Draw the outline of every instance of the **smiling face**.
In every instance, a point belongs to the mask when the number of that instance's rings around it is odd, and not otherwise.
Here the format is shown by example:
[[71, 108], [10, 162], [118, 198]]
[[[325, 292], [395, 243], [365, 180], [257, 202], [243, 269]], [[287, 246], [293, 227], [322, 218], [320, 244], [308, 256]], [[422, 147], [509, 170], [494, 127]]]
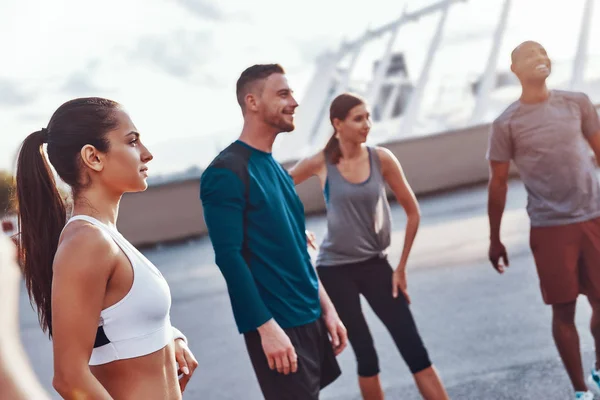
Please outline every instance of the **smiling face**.
[[530, 41], [521, 44], [512, 52], [512, 62], [511, 69], [523, 84], [534, 83], [532, 84], [543, 82], [547, 79], [551, 72], [551, 62], [546, 51], [543, 46], [536, 42]]
[[294, 119], [295, 110], [298, 104], [293, 96], [293, 92], [290, 88], [287, 80], [284, 74], [274, 73], [265, 79], [258, 103], [258, 113], [263, 121], [280, 132], [289, 132], [295, 130]]

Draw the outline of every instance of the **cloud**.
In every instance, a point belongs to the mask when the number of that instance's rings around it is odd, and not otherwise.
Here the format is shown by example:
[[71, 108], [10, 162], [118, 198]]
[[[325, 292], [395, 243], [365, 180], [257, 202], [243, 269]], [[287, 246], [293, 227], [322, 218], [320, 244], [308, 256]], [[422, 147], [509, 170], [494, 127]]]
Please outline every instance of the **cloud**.
[[5, 106], [21, 106], [31, 104], [35, 100], [35, 96], [31, 93], [27, 93], [19, 87], [16, 83], [5, 78], [0, 78], [0, 105]]
[[220, 21], [224, 19], [225, 13], [213, 3], [209, 0], [178, 0], [177, 3], [200, 18], [215, 21]]
[[339, 40], [332, 36], [318, 35], [320, 36], [307, 39], [298, 39], [294, 41], [300, 57], [303, 62], [314, 63], [321, 54], [328, 50], [336, 50], [339, 45]]
[[167, 35], [148, 35], [143, 37], [139, 40], [135, 49], [129, 54], [129, 58], [134, 61], [150, 62], [167, 74], [179, 78], [188, 78], [197, 73], [200, 67], [205, 66], [218, 56], [217, 51], [213, 44], [213, 37], [211, 33], [207, 31], [187, 31], [179, 30]]
[[43, 121], [48, 119], [48, 115], [43, 114], [39, 113], [31, 113], [27, 112], [18, 115], [18, 120], [24, 122], [36, 122]]
[[100, 60], [94, 59], [87, 63], [86, 67], [83, 69], [72, 73], [63, 84], [60, 90], [66, 94], [79, 97], [84, 96], [94, 96], [103, 90], [93, 83], [94, 76], [101, 64]]
[[67, 94], [77, 96], [82, 96], [93, 95], [101, 90], [93, 83], [90, 75], [84, 72], [80, 71], [72, 74], [63, 85], [61, 88], [61, 91]]
[[177, 0], [177, 3], [182, 7], [201, 19], [212, 22], [241, 22], [248, 23], [254, 20], [253, 15], [251, 12], [244, 10], [235, 10], [225, 11], [217, 6], [214, 1], [208, 0]]

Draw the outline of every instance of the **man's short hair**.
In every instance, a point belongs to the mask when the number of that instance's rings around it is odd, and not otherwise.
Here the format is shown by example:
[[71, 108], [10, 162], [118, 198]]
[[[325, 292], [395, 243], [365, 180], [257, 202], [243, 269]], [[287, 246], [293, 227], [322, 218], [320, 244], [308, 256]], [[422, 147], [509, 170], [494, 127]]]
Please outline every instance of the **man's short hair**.
[[[284, 68], [277, 64], [258, 64], [250, 67], [243, 71], [238, 80], [236, 86], [236, 94], [239, 105], [244, 109], [245, 105], [245, 97], [254, 87], [258, 82], [266, 79], [271, 75], [276, 73], [285, 74]], [[262, 93], [262, 85], [258, 90]]]

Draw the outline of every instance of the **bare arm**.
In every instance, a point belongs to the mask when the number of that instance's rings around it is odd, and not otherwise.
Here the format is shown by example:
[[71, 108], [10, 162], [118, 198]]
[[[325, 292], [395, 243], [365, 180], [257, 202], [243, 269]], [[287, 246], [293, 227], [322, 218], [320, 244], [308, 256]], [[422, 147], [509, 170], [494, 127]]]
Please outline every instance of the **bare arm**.
[[600, 131], [586, 138], [590, 146], [594, 153], [597, 166], [598, 165], [600, 165]]
[[341, 321], [337, 312], [327, 293], [320, 280], [319, 281], [319, 295], [321, 307], [323, 311], [323, 319], [331, 337], [331, 342], [336, 356], [344, 350], [347, 345], [347, 330]]
[[420, 209], [415, 195], [407, 181], [402, 168], [399, 162], [393, 153], [387, 149], [378, 147], [377, 150], [381, 164], [383, 177], [392, 190], [397, 200], [401, 205], [406, 213], [407, 219], [404, 242], [402, 253], [398, 266], [393, 275], [392, 290], [392, 294], [395, 299], [398, 295], [399, 290], [403, 293], [408, 303], [411, 302], [407, 288], [406, 269], [407, 261], [417, 233], [420, 222]]
[[[323, 151], [319, 151], [319, 152], [309, 157], [303, 159], [296, 163], [288, 172], [292, 176], [295, 185], [298, 185], [315, 175], [318, 177], [322, 188], [325, 184], [326, 174], [325, 159]], [[315, 234], [307, 230], [306, 233], [308, 246], [314, 249], [317, 249], [316, 239]]]
[[44, 400], [49, 398], [40, 385], [30, 364], [19, 338], [18, 303], [20, 276], [16, 260], [16, 253], [14, 245], [5, 236], [0, 233], [0, 399], [22, 400], [31, 399], [37, 399]]
[[597, 165], [600, 163], [600, 118], [597, 107], [593, 104], [587, 95], [583, 95], [579, 100], [579, 104], [581, 112], [581, 124], [582, 132], [594, 153]]
[[501, 221], [505, 207], [508, 185], [508, 179], [510, 163], [504, 162], [490, 161], [490, 177], [488, 187], [488, 213], [490, 228], [490, 244], [489, 255], [490, 261], [495, 269], [502, 274], [504, 267], [498, 263], [500, 258], [504, 258], [505, 266], [508, 266], [508, 257], [504, 246], [501, 241], [500, 234]]
[[326, 176], [325, 157], [323, 151], [319, 151], [319, 152], [309, 157], [302, 159], [289, 170], [289, 174], [292, 176], [295, 186], [305, 181], [314, 175], [318, 176], [323, 185]]
[[387, 149], [378, 147], [377, 151], [381, 161], [383, 177], [392, 190], [397, 200], [403, 208], [407, 216], [407, 221], [403, 251], [399, 264], [399, 268], [406, 268], [407, 261], [419, 227], [420, 221], [420, 209], [415, 195], [407, 181], [402, 168], [399, 162], [392, 152]]
[[490, 240], [495, 241], [500, 241], [500, 229], [501, 221], [505, 207], [508, 186], [509, 162], [502, 162], [490, 161], [490, 178], [488, 186], [488, 214], [490, 226]]
[[97, 228], [89, 225], [73, 227], [71, 232], [67, 232], [55, 258], [52, 292], [53, 347], [54, 361], [54, 376], [53, 385], [62, 397], [66, 399], [92, 398], [97, 399], [111, 399], [109, 393], [91, 373], [88, 364], [93, 348], [99, 319], [103, 304], [108, 281], [116, 265], [119, 252], [118, 247]]

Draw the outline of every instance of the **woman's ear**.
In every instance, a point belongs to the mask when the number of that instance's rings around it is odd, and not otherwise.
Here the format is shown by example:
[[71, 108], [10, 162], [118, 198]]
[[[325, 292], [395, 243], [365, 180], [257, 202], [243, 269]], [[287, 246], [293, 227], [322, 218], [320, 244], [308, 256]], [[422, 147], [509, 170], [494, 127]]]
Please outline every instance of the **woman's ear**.
[[343, 125], [343, 121], [337, 118], [334, 118], [333, 121], [333, 126], [336, 132], [339, 133], [342, 129]]
[[86, 145], [81, 149], [80, 154], [81, 158], [84, 165], [93, 170], [99, 172], [103, 170], [104, 166], [103, 162], [104, 160], [104, 155], [97, 150], [94, 146], [90, 145]]

